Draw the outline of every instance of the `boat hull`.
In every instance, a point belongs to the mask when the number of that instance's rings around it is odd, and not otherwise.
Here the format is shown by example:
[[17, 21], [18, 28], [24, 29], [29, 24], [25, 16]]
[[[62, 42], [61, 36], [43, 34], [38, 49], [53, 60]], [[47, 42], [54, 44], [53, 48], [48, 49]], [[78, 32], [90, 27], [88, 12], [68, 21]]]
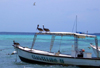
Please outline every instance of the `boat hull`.
[[23, 49], [25, 48], [22, 49], [18, 47], [15, 47], [15, 48], [17, 51], [17, 53], [21, 60], [22, 61], [30, 63], [41, 63], [52, 64], [65, 65], [72, 65], [85, 66], [100, 66], [100, 59], [98, 58], [80, 58], [76, 57], [78, 58], [72, 57], [58, 56], [45, 54], [37, 53], [36, 54], [33, 49], [33, 52], [28, 50]]
[[[35, 63], [40, 64], [47, 64], [50, 65], [48, 64], [53, 65], [58, 65], [55, 63], [48, 63], [39, 61], [33, 60], [31, 60], [20, 56], [18, 57], [22, 60], [21, 61], [33, 64], [37, 64]], [[60, 63], [59, 65], [61, 65]]]

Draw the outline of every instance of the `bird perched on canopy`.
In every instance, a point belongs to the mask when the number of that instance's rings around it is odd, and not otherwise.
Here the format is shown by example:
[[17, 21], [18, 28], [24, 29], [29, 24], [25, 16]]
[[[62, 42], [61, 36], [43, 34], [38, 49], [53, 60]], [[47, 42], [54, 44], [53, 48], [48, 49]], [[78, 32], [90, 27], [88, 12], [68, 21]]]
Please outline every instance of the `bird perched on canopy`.
[[47, 28], [44, 28], [44, 24], [43, 26], [43, 30], [47, 32], [51, 31]]
[[37, 28], [39, 31], [43, 31], [43, 29], [38, 27], [40, 26], [38, 25], [37, 24]]

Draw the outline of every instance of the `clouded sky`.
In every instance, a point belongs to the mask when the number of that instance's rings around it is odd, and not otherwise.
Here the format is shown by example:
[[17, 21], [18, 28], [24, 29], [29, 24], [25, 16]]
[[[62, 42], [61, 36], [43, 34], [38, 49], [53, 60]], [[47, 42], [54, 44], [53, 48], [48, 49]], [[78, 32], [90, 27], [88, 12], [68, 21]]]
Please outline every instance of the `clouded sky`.
[[[90, 33], [100, 33], [100, 0], [0, 0], [0, 32], [38, 32], [38, 30], [36, 30], [37, 26], [38, 23], [42, 29], [42, 27], [43, 23], [45, 28], [49, 28], [51, 32], [59, 32], [57, 31], [66, 32], [72, 32], [73, 26], [75, 22], [76, 14], [77, 16], [77, 31], [87, 32], [88, 31]], [[34, 3], [35, 1], [35, 5], [34, 7]], [[75, 32], [75, 28], [74, 26], [74, 30]]]

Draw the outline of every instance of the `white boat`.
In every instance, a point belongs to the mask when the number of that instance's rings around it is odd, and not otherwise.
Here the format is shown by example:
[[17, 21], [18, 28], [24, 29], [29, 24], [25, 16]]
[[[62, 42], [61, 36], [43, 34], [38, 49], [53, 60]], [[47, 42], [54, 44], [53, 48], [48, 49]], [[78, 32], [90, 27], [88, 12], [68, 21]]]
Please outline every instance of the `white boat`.
[[[98, 57], [92, 57], [92, 53], [85, 52], [79, 51], [78, 44], [78, 40], [79, 38], [83, 38], [85, 39], [86, 37], [95, 38], [93, 39], [97, 40], [97, 37], [94, 35], [81, 34], [68, 32], [48, 32], [46, 33], [35, 33], [33, 40], [32, 47], [30, 48], [23, 47], [19, 45], [15, 44], [13, 45], [15, 49], [16, 50], [19, 57], [20, 57], [21, 61], [32, 63], [38, 62], [41, 63], [56, 64], [67, 65], [71, 65], [86, 66], [100, 66], [100, 58]], [[56, 36], [71, 36], [75, 38], [75, 41], [73, 46], [71, 45], [72, 46], [71, 55], [63, 54], [62, 55], [59, 51], [56, 53], [51, 52], [52, 47]], [[48, 51], [37, 50], [33, 48], [35, 41], [37, 37], [37, 35], [50, 35], [52, 36], [51, 40], [50, 49], [49, 53]], [[96, 45], [97, 47], [97, 44]]]

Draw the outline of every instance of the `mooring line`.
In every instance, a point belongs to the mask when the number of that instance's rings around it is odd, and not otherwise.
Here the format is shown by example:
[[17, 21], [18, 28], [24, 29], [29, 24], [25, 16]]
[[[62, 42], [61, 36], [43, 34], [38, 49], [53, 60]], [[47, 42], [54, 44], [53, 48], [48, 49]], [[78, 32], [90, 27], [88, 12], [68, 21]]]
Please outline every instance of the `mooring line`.
[[8, 49], [13, 49], [11, 48], [7, 48], [3, 49], [0, 49], [0, 51]]

